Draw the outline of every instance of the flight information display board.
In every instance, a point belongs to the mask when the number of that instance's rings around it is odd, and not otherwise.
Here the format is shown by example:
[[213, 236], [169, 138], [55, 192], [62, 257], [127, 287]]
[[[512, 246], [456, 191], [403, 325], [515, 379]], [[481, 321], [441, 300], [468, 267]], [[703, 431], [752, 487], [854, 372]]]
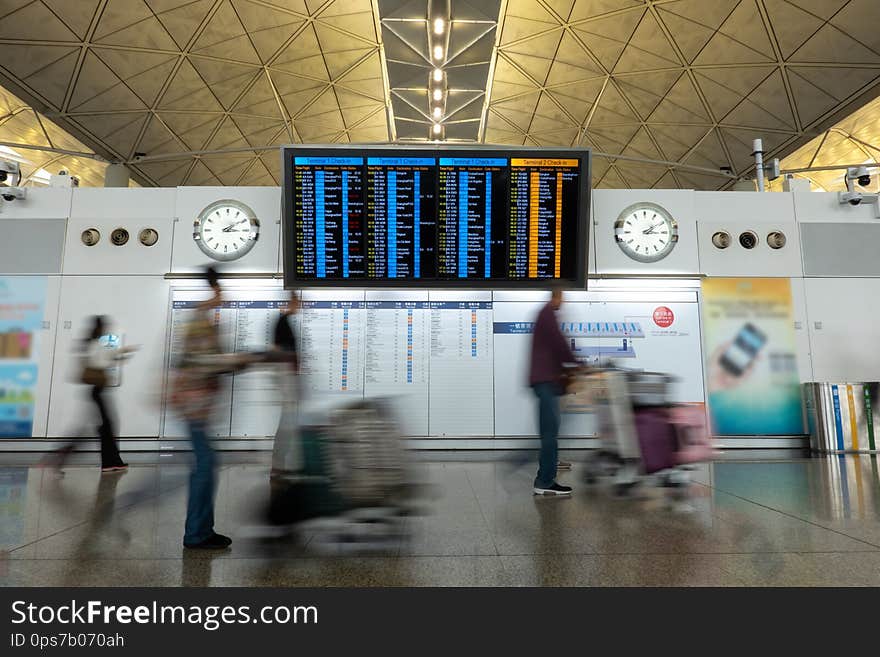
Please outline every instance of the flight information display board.
[[590, 192], [590, 152], [586, 149], [467, 148], [452, 146], [363, 147], [357, 148], [294, 146], [284, 148], [284, 266], [286, 287], [332, 286], [543, 287], [554, 280], [578, 289], [586, 286]]

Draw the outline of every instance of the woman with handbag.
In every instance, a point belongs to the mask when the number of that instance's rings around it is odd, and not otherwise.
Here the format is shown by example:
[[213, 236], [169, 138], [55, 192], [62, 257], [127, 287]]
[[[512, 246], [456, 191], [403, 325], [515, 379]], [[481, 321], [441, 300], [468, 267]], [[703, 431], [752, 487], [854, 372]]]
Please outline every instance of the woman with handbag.
[[114, 423], [105, 393], [109, 378], [108, 371], [120, 360], [136, 349], [132, 347], [121, 348], [102, 343], [100, 338], [106, 334], [109, 328], [109, 322], [105, 316], [95, 316], [92, 320], [92, 327], [84, 343], [84, 364], [81, 382], [91, 386], [90, 395], [98, 410], [101, 423], [99, 429], [101, 448], [101, 464], [102, 474], [127, 470], [128, 465], [121, 460], [116, 439]]

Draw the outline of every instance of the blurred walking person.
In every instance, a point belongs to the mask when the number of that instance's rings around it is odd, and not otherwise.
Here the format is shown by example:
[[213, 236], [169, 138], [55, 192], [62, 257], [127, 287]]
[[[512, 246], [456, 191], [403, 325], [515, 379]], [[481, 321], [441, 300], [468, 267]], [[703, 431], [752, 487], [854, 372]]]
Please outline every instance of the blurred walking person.
[[176, 366], [170, 389], [170, 402], [186, 422], [192, 445], [194, 461], [189, 480], [189, 490], [183, 546], [187, 548], [223, 549], [231, 545], [231, 538], [214, 532], [214, 500], [216, 489], [216, 457], [207, 435], [208, 428], [222, 384], [223, 375], [235, 371], [248, 362], [248, 356], [222, 353], [220, 335], [215, 313], [222, 305], [223, 299], [218, 273], [209, 266], [203, 275], [211, 290], [211, 297], [199, 304], [185, 331], [182, 354]]
[[[110, 330], [109, 319], [105, 316], [94, 316], [91, 320], [91, 326], [83, 344], [83, 367], [81, 381], [91, 387], [90, 396], [98, 412], [100, 423], [98, 430], [101, 448], [101, 464], [102, 474], [123, 471], [129, 466], [121, 459], [117, 442], [114, 414], [108, 399], [106, 389], [110, 381], [110, 372], [118, 363], [137, 348], [135, 347], [118, 347], [112, 342], [102, 342], [101, 338], [109, 334]], [[62, 460], [72, 449], [72, 444], [62, 451]]]
[[282, 306], [273, 331], [273, 349], [280, 361], [277, 366], [281, 404], [281, 414], [275, 436], [272, 463], [272, 476], [275, 477], [294, 472], [301, 466], [302, 446], [297, 439], [297, 416], [300, 391], [299, 379], [300, 359], [293, 323], [300, 306], [299, 300], [295, 293], [290, 293], [286, 304]]
[[558, 435], [561, 421], [559, 397], [566, 391], [566, 365], [576, 365], [577, 361], [561, 331], [556, 315], [562, 304], [562, 287], [553, 287], [550, 300], [539, 313], [534, 324], [531, 349], [529, 382], [538, 400], [538, 414], [540, 438], [539, 468], [532, 488], [535, 495], [566, 496], [571, 494], [571, 487], [560, 485], [556, 480], [559, 465], [570, 468], [570, 464], [558, 462]]

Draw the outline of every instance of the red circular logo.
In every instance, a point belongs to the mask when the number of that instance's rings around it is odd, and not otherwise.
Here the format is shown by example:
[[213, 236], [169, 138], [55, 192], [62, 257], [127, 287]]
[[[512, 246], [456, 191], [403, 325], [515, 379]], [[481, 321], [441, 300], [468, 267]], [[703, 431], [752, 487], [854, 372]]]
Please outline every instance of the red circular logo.
[[671, 309], [665, 306], [660, 306], [655, 309], [653, 313], [653, 320], [658, 327], [667, 328], [673, 324], [674, 320], [674, 315]]

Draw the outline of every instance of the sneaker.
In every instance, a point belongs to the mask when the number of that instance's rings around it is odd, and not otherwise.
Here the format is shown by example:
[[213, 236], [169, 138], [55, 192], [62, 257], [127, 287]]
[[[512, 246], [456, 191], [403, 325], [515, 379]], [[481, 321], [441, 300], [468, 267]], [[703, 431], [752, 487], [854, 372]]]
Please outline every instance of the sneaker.
[[197, 543], [183, 543], [184, 547], [190, 549], [213, 549], [218, 550], [228, 548], [231, 544], [231, 539], [226, 536], [215, 533], [209, 537]]
[[542, 487], [534, 486], [533, 491], [534, 495], [553, 496], [569, 496], [572, 492], [572, 488], [568, 486], [564, 486], [554, 482], [550, 487]]
[[557, 470], [571, 470], [572, 468], [572, 463], [570, 462], [560, 460], [557, 464]]
[[108, 474], [118, 472], [121, 470], [116, 466], [105, 466], [107, 467], [102, 467], [101, 470], [102, 474]]
[[123, 471], [127, 470], [129, 466], [125, 463], [121, 463], [121, 464], [114, 466], [113, 465], [113, 469], [119, 471]]

